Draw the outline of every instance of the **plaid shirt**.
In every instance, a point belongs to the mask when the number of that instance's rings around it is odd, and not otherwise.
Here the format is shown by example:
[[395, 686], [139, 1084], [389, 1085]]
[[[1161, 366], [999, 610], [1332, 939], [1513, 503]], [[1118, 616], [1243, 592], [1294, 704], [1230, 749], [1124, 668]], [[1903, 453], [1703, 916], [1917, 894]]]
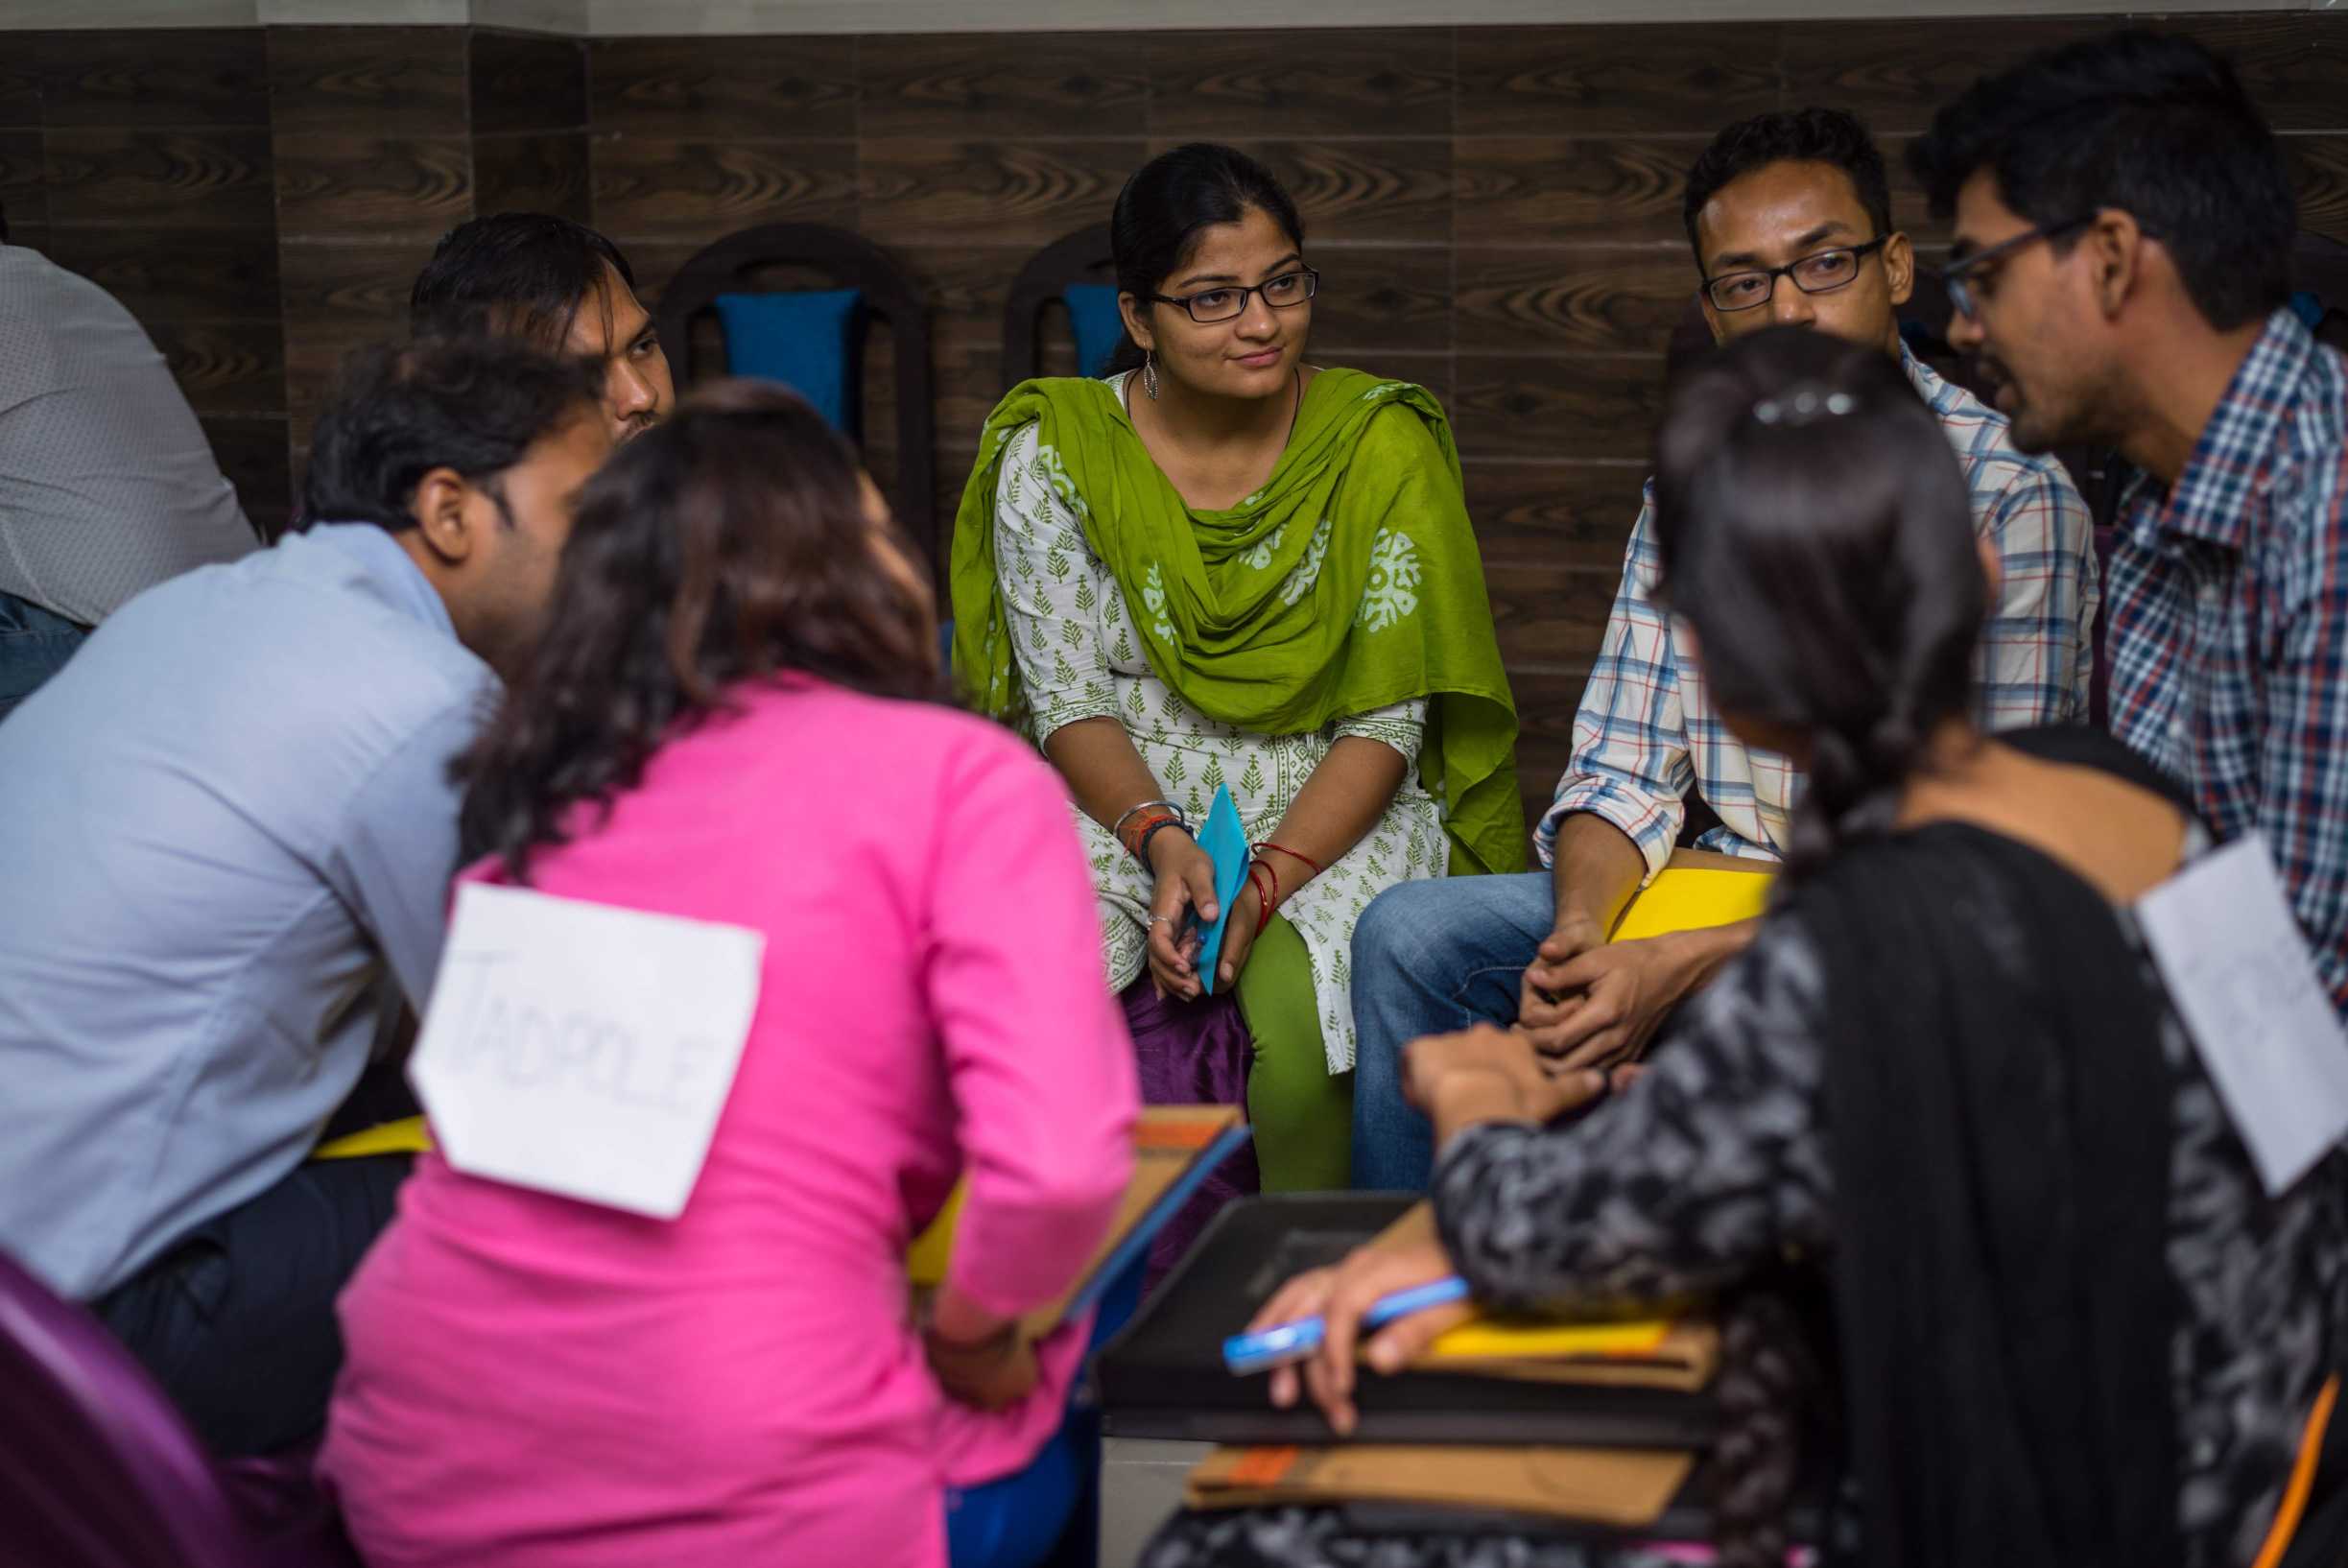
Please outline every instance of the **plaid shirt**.
[[2125, 494], [2110, 571], [2111, 724], [2121, 740], [2189, 787], [2200, 811], [2221, 840], [2257, 829], [2275, 859], [2332, 999], [2348, 1012], [2348, 362], [2319, 346], [2289, 309], [2276, 311], [2230, 384], [2172, 489], [2140, 474]]
[[[1783, 754], [1748, 747], [1735, 737], [1713, 709], [1690, 645], [1650, 597], [1661, 574], [1650, 481], [1599, 656], [1576, 717], [1574, 750], [1553, 802], [1535, 832], [1540, 859], [1553, 865], [1557, 825], [1574, 811], [1597, 814], [1631, 838], [1646, 857], [1649, 878], [1664, 866], [1683, 826], [1685, 795], [1696, 788], [1723, 824], [1701, 837], [1701, 848], [1775, 860], [1790, 842], [1790, 818], [1802, 777]], [[2002, 558], [2004, 586], [1980, 649], [1976, 714], [1988, 729], [2010, 728], [2086, 718], [2093, 671], [2092, 622], [2099, 598], [2090, 511], [2057, 461], [2020, 454], [2008, 438], [2007, 421], [1902, 349], [1902, 367], [1947, 430], [1968, 482], [1977, 527]]]

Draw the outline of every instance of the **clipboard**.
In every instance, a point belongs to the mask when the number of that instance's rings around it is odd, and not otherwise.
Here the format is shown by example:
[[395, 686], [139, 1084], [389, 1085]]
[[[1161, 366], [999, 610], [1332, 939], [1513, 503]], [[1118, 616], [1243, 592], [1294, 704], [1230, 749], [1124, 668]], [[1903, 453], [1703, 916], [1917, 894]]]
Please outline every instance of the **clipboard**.
[[1198, 968], [1206, 994], [1214, 994], [1220, 951], [1234, 904], [1245, 884], [1249, 861], [1249, 848], [1243, 824], [1227, 786], [1219, 786], [1197, 840], [1213, 863], [1218, 918], [1198, 928], [1201, 940]]

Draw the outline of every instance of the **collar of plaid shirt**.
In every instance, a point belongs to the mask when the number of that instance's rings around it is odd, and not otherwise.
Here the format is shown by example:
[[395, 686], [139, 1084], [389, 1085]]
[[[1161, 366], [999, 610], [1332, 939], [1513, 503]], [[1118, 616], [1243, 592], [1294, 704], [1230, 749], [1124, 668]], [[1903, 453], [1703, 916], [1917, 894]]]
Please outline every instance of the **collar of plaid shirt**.
[[2196, 539], [2239, 554], [2243, 547], [2249, 523], [2249, 500], [2268, 483], [2282, 425], [2316, 344], [2298, 316], [2286, 307], [2273, 313], [2231, 381], [2199, 437], [2175, 486], [2162, 499], [2155, 476], [2140, 472], [2124, 498], [2120, 515], [2139, 547], [2158, 552], [2166, 535]]

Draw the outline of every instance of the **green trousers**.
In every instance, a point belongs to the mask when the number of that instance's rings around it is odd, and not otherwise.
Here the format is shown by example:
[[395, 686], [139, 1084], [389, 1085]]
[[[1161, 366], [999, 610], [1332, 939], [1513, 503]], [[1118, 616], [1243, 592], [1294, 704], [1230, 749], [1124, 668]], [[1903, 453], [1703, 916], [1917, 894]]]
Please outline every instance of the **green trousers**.
[[1267, 1192], [1342, 1190], [1350, 1183], [1352, 1076], [1329, 1074], [1308, 949], [1302, 938], [1285, 918], [1275, 915], [1250, 952], [1237, 984], [1238, 1003], [1254, 1043], [1255, 1054], [1248, 1077], [1247, 1105], [1263, 1188]]

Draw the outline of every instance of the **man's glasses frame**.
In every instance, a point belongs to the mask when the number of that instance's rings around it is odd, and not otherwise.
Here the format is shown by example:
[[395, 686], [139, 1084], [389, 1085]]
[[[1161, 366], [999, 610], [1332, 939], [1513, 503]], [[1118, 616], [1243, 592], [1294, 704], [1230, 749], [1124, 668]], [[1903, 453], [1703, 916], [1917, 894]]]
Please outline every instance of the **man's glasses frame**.
[[1955, 311], [1968, 320], [1978, 320], [1977, 300], [1972, 284], [1974, 274], [1982, 265], [2001, 259], [2033, 243], [2054, 240], [2094, 221], [2092, 213], [2055, 223], [2036, 226], [2001, 242], [1975, 252], [1942, 269], [1939, 274]]
[[[1245, 314], [1249, 297], [1261, 296], [1269, 309], [1292, 309], [1308, 302], [1316, 295], [1319, 275], [1316, 269], [1305, 267], [1287, 272], [1252, 286], [1221, 285], [1188, 296], [1147, 295], [1139, 297], [1147, 301], [1179, 306], [1196, 323], [1214, 324], [1237, 319]], [[1211, 295], [1235, 295], [1236, 300], [1231, 309], [1208, 316], [1200, 316], [1197, 301]], [[1275, 301], [1267, 292], [1297, 278], [1303, 279], [1303, 293], [1300, 297], [1283, 302]]]
[[[1701, 290], [1716, 310], [1732, 312], [1762, 308], [1773, 300], [1778, 278], [1790, 278], [1800, 291], [1813, 296], [1836, 292], [1857, 281], [1863, 259], [1883, 249], [1892, 236], [1883, 235], [1859, 245], [1828, 247], [1805, 255], [1783, 267], [1741, 269], [1701, 279]], [[1815, 287], [1804, 282], [1798, 271], [1828, 256], [1850, 255], [1853, 265], [1849, 275]], [[1755, 277], [1767, 278], [1768, 288], [1760, 297], [1744, 305], [1722, 302], [1721, 286]]]

